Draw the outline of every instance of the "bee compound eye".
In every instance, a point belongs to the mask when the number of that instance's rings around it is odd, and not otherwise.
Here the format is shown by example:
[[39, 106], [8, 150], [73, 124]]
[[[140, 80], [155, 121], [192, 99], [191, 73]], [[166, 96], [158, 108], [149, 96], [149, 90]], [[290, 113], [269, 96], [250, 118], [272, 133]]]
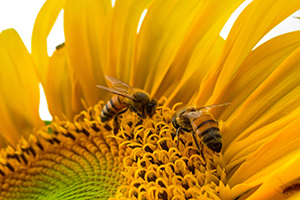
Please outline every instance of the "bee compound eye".
[[154, 114], [154, 105], [151, 103], [149, 103], [146, 107], [146, 112], [149, 116], [150, 115]]
[[145, 110], [147, 114], [147, 115], [152, 116], [155, 112], [157, 104], [157, 101], [153, 99], [146, 105], [146, 106]]

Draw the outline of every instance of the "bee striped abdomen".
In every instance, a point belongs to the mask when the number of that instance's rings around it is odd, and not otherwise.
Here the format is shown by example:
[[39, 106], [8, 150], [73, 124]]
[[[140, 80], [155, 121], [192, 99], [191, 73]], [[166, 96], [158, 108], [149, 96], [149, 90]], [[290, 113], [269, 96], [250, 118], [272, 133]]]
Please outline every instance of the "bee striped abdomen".
[[217, 121], [216, 122], [210, 114], [203, 114], [202, 116], [193, 120], [193, 125], [194, 129], [197, 134], [201, 139], [206, 146], [210, 149], [219, 153], [221, 151], [222, 145], [222, 136], [221, 136]]
[[118, 113], [127, 107], [127, 104], [123, 101], [123, 97], [117, 96], [115, 96], [111, 99], [110, 99], [104, 107], [102, 111], [100, 116], [101, 120], [101, 122], [104, 122], [109, 121], [115, 117], [117, 113]]
[[209, 130], [212, 128], [217, 128], [218, 130], [218, 124], [211, 116], [207, 114], [203, 114], [202, 116], [193, 120], [193, 124], [195, 132], [197, 132], [200, 137], [204, 137], [203, 136], [210, 132]]

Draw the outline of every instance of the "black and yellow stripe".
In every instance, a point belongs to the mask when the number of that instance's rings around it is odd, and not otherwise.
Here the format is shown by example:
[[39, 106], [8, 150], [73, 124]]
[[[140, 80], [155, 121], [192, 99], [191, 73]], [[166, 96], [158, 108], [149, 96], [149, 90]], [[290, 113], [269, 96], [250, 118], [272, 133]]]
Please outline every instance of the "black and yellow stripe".
[[125, 101], [124, 103], [123, 97], [119, 96], [115, 96], [111, 99], [110, 99], [104, 107], [102, 111], [100, 116], [101, 120], [101, 122], [104, 122], [109, 121], [115, 117], [117, 113], [118, 113], [127, 107], [127, 105]]
[[194, 129], [194, 130], [199, 137], [200, 137], [202, 142], [210, 149], [214, 151], [219, 153], [221, 151], [222, 145], [222, 137], [219, 130], [218, 123], [210, 114], [206, 113], [204, 113], [199, 117], [193, 120], [192, 122]]

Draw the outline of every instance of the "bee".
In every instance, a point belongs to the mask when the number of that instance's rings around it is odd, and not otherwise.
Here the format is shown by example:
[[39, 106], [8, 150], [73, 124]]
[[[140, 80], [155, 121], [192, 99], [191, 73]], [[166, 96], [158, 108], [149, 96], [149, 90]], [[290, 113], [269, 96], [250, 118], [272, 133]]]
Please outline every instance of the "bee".
[[62, 43], [56, 46], [56, 50], [60, 50], [61, 49], [65, 46], [65, 42], [63, 43]]
[[293, 192], [298, 191], [300, 190], [300, 183], [298, 182], [291, 183], [288, 187], [287, 184], [283, 184], [283, 183], [278, 177], [279, 181], [282, 183], [281, 190], [283, 191], [279, 191], [275, 189], [277, 191], [283, 194], [283, 195], [287, 197], [288, 196], [292, 194]]
[[111, 98], [104, 107], [101, 113], [100, 117], [102, 122], [106, 122], [112, 120], [114, 117], [115, 125], [115, 129], [118, 125], [117, 116], [127, 111], [128, 107], [132, 111], [136, 113], [140, 118], [144, 119], [148, 116], [152, 116], [155, 112], [157, 106], [157, 102], [154, 98], [150, 98], [149, 94], [142, 90], [133, 87], [115, 78], [109, 76], [105, 76], [111, 83], [113, 88], [110, 88], [103, 86], [96, 85], [100, 88], [117, 95]]
[[223, 104], [218, 104], [197, 108], [191, 107], [180, 110], [176, 112], [172, 120], [172, 123], [175, 129], [176, 127], [177, 145], [177, 149], [179, 144], [179, 133], [182, 131], [188, 132], [192, 132], [193, 139], [198, 149], [202, 152], [200, 146], [196, 137], [196, 135], [200, 137], [202, 143], [207, 147], [213, 151], [219, 153], [222, 148], [222, 137], [219, 128], [218, 123], [210, 113], [208, 113], [209, 110], [215, 107], [225, 106], [231, 103], [225, 103]]
[[288, 195], [296, 191], [300, 190], [300, 183], [295, 183], [289, 186], [285, 187], [284, 187], [282, 192], [284, 195]]

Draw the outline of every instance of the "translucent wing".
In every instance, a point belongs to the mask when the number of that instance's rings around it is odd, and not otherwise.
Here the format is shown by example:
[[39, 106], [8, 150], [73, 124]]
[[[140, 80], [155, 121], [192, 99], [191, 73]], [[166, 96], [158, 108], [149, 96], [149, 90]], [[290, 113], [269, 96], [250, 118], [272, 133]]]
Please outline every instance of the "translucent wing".
[[217, 104], [206, 106], [198, 108], [196, 110], [204, 112], [206, 112], [212, 109], [212, 108], [226, 106], [232, 103], [230, 103], [229, 101], [229, 103]]
[[105, 76], [107, 80], [108, 79], [111, 82], [112, 86], [117, 90], [124, 93], [129, 93], [130, 90], [134, 90], [136, 89], [131, 86], [127, 84], [120, 80], [110, 76]]
[[207, 112], [213, 108], [217, 107], [226, 106], [232, 103], [224, 103], [222, 104], [216, 104], [203, 107], [198, 108], [192, 111], [189, 111], [182, 114], [179, 116], [183, 116], [191, 119], [192, 118], [197, 118], [201, 116], [203, 112], [204, 113]]
[[128, 94], [129, 93], [125, 93], [121, 91], [111, 88], [110, 88], [103, 86], [97, 85], [97, 87], [98, 87], [112, 93], [125, 97], [134, 101], [136, 101], [136, 100], [133, 96]]
[[181, 116], [182, 116], [186, 117], [190, 119], [195, 118], [197, 118], [201, 116], [203, 112], [199, 110], [194, 111], [186, 112], [180, 115]]

